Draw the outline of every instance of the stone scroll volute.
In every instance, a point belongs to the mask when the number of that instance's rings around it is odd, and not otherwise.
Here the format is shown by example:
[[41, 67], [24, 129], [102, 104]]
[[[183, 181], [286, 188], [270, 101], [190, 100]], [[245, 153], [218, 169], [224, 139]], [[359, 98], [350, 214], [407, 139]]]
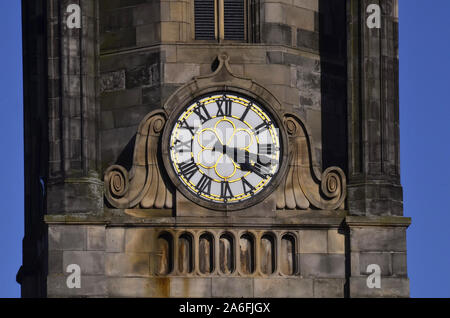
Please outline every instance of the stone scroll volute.
[[123, 209], [132, 208], [153, 209], [151, 208], [161, 209], [165, 208], [170, 209], [173, 207], [173, 201], [172, 192], [162, 176], [160, 160], [158, 156], [160, 153], [159, 149], [160, 137], [165, 125], [167, 117], [165, 111], [159, 110], [148, 114], [140, 124], [136, 137], [132, 169], [128, 172], [124, 167], [117, 165], [110, 166], [106, 171], [104, 176], [105, 188], [105, 194], [107, 201], [114, 207]]
[[344, 173], [340, 167], [331, 167], [321, 173], [315, 163], [314, 153], [311, 149], [312, 141], [307, 129], [304, 124], [298, 116], [287, 112], [284, 117], [284, 122], [289, 138], [289, 163], [288, 172], [284, 181], [277, 190], [277, 209], [298, 210], [318, 209], [321, 210], [334, 210], [343, 209], [346, 196], [346, 178]]

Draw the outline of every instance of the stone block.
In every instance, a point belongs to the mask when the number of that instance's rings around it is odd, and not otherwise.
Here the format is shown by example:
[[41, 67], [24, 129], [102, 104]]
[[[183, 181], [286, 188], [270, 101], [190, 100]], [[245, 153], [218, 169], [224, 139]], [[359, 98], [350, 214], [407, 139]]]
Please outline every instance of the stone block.
[[48, 231], [49, 249], [50, 251], [55, 250], [85, 250], [87, 245], [86, 240], [86, 226], [76, 226], [54, 225], [49, 225]]
[[250, 298], [254, 296], [253, 287], [253, 278], [246, 278], [224, 277], [217, 278], [212, 278], [212, 297], [235, 298]]
[[327, 230], [301, 230], [300, 233], [299, 245], [300, 247], [300, 253], [322, 253], [327, 254]]
[[105, 277], [101, 276], [88, 276], [82, 274], [81, 279], [81, 288], [68, 288], [67, 283], [67, 278], [69, 274], [50, 274], [47, 278], [47, 295], [49, 298], [60, 297], [104, 297], [107, 295], [106, 282]]
[[328, 253], [333, 254], [344, 254], [345, 252], [345, 235], [340, 233], [339, 233], [338, 229], [331, 229], [333, 230], [328, 230]]
[[123, 228], [107, 228], [106, 231], [106, 251], [109, 252], [115, 252], [119, 253], [124, 251], [125, 243], [125, 229]]
[[344, 291], [345, 279], [314, 279], [314, 298], [344, 298]]
[[264, 18], [265, 22], [270, 23], [275, 23], [286, 24], [286, 6], [280, 3], [273, 3], [269, 2], [264, 4]]
[[102, 251], [105, 250], [105, 227], [103, 226], [88, 226], [87, 229], [87, 249], [90, 250]]
[[254, 297], [259, 298], [269, 298], [267, 297], [276, 298], [313, 298], [313, 279], [297, 278], [254, 278]]
[[102, 93], [107, 92], [111, 92], [123, 90], [125, 89], [125, 70], [121, 70], [117, 71], [111, 72], [101, 74], [100, 79], [100, 92]]
[[117, 31], [110, 32], [101, 34], [101, 38], [100, 47], [102, 51], [112, 50], [125, 47], [132, 47], [136, 45], [136, 28], [124, 28]]
[[104, 274], [105, 268], [105, 256], [104, 252], [92, 251], [63, 251], [63, 268], [66, 269], [68, 265], [75, 264], [81, 267], [81, 275], [100, 275]]
[[144, 277], [149, 276], [149, 268], [150, 270], [149, 261], [149, 253], [106, 253], [105, 260], [105, 274], [108, 276], [126, 277], [130, 276], [137, 277]]
[[286, 45], [291, 46], [292, 38], [292, 31], [290, 26], [281, 24], [273, 23], [264, 23], [262, 27], [262, 42], [269, 44], [275, 44]]
[[136, 29], [136, 41], [137, 45], [141, 46], [145, 45], [149, 45], [157, 43], [161, 41], [161, 24], [159, 23], [153, 23], [148, 25], [138, 26]]
[[161, 22], [161, 41], [164, 42], [175, 42], [180, 41], [180, 24], [176, 22]]
[[350, 235], [351, 251], [363, 251], [369, 252], [373, 251], [394, 252], [406, 252], [406, 229], [402, 227], [390, 228], [368, 227], [355, 228], [357, 227], [351, 229]]
[[315, 31], [315, 12], [307, 9], [299, 8], [293, 7], [295, 8], [290, 8], [286, 10], [286, 17], [283, 23], [294, 26], [299, 29], [310, 31]]
[[151, 228], [128, 228], [125, 232], [125, 251], [128, 252], [143, 253], [148, 252], [152, 252], [156, 251], [156, 243], [155, 230]]
[[361, 275], [367, 275], [372, 274], [367, 272], [367, 267], [372, 264], [380, 266], [382, 276], [388, 276], [392, 275], [391, 257], [391, 253], [375, 253], [360, 253], [359, 258], [359, 263], [360, 271], [359, 271]]
[[104, 93], [101, 99], [101, 110], [108, 110], [120, 108], [130, 106], [138, 105], [142, 103], [141, 88], [133, 88], [135, 89], [130, 89], [122, 91], [108, 93]]
[[305, 277], [330, 278], [341, 278], [345, 277], [345, 256], [337, 254], [300, 254], [300, 271], [302, 276]]
[[306, 48], [316, 51], [320, 50], [319, 49], [319, 33], [301, 29], [297, 29], [297, 47]]
[[263, 84], [271, 84], [290, 85], [290, 67], [286, 65], [272, 64], [245, 64], [244, 67], [245, 76], [256, 79], [259, 82]]
[[409, 285], [409, 279], [405, 278], [399, 278], [381, 277], [381, 288], [379, 289], [375, 288], [371, 289], [367, 286], [367, 277], [350, 277], [350, 297], [355, 298], [367, 298], [371, 297], [378, 298], [405, 298], [409, 297], [410, 292]]
[[48, 254], [48, 273], [51, 274], [61, 274], [64, 272], [63, 263], [63, 252], [61, 251], [49, 251]]
[[202, 278], [198, 277], [192, 278], [174, 277], [170, 279], [170, 297], [181, 298], [200, 298], [211, 297], [211, 282], [212, 278]]
[[168, 63], [164, 65], [164, 82], [167, 83], [184, 84], [192, 80], [196, 76], [200, 76], [200, 66], [195, 64], [178, 64]]
[[407, 276], [407, 254], [405, 253], [393, 253], [391, 254], [392, 258], [392, 267], [393, 275], [398, 276]]
[[118, 278], [109, 277], [107, 280], [107, 289], [109, 297], [132, 297], [136, 298], [151, 297], [170, 297], [170, 282], [171, 278], [167, 277], [161, 278], [140, 278], [132, 277], [122, 278]]

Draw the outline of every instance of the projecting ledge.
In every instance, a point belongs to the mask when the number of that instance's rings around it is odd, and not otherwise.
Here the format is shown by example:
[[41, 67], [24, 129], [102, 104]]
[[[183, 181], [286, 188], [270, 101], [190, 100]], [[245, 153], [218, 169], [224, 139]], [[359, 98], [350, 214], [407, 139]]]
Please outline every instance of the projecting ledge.
[[411, 218], [407, 217], [383, 216], [378, 217], [374, 216], [367, 217], [359, 216], [348, 216], [344, 219], [346, 224], [351, 227], [374, 226], [398, 227], [409, 227], [411, 224]]

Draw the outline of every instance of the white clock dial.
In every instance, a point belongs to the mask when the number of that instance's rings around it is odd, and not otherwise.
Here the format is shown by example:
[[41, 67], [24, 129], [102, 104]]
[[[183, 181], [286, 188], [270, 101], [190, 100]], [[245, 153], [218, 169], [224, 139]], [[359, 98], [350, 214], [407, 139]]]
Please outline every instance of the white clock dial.
[[268, 186], [279, 170], [281, 154], [280, 135], [275, 123], [269, 115], [263, 108], [245, 97], [227, 93], [215, 93], [201, 98], [189, 105], [179, 116], [170, 134], [169, 147], [169, 153], [170, 161], [178, 177], [186, 188], [198, 198], [216, 203], [229, 204], [238, 203], [249, 199], [255, 196]]

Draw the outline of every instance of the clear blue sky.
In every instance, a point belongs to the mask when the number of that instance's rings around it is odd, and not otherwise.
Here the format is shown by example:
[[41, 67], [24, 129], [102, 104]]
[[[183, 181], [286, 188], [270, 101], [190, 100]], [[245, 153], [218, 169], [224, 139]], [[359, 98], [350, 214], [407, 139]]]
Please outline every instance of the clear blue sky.
[[[400, 77], [401, 115], [401, 149], [402, 183], [404, 187], [405, 215], [412, 217], [413, 223], [408, 232], [408, 262], [412, 297], [450, 297], [450, 195], [450, 145], [450, 96], [450, 0], [400, 0]], [[1, 172], [0, 193], [2, 197], [2, 220], [0, 224], [0, 297], [20, 297], [19, 285], [14, 280], [21, 263], [21, 243], [23, 236], [23, 152], [21, 29], [20, 0], [5, 0], [0, 2], [0, 37], [3, 41], [0, 47], [0, 108], [2, 112], [0, 119]]]

